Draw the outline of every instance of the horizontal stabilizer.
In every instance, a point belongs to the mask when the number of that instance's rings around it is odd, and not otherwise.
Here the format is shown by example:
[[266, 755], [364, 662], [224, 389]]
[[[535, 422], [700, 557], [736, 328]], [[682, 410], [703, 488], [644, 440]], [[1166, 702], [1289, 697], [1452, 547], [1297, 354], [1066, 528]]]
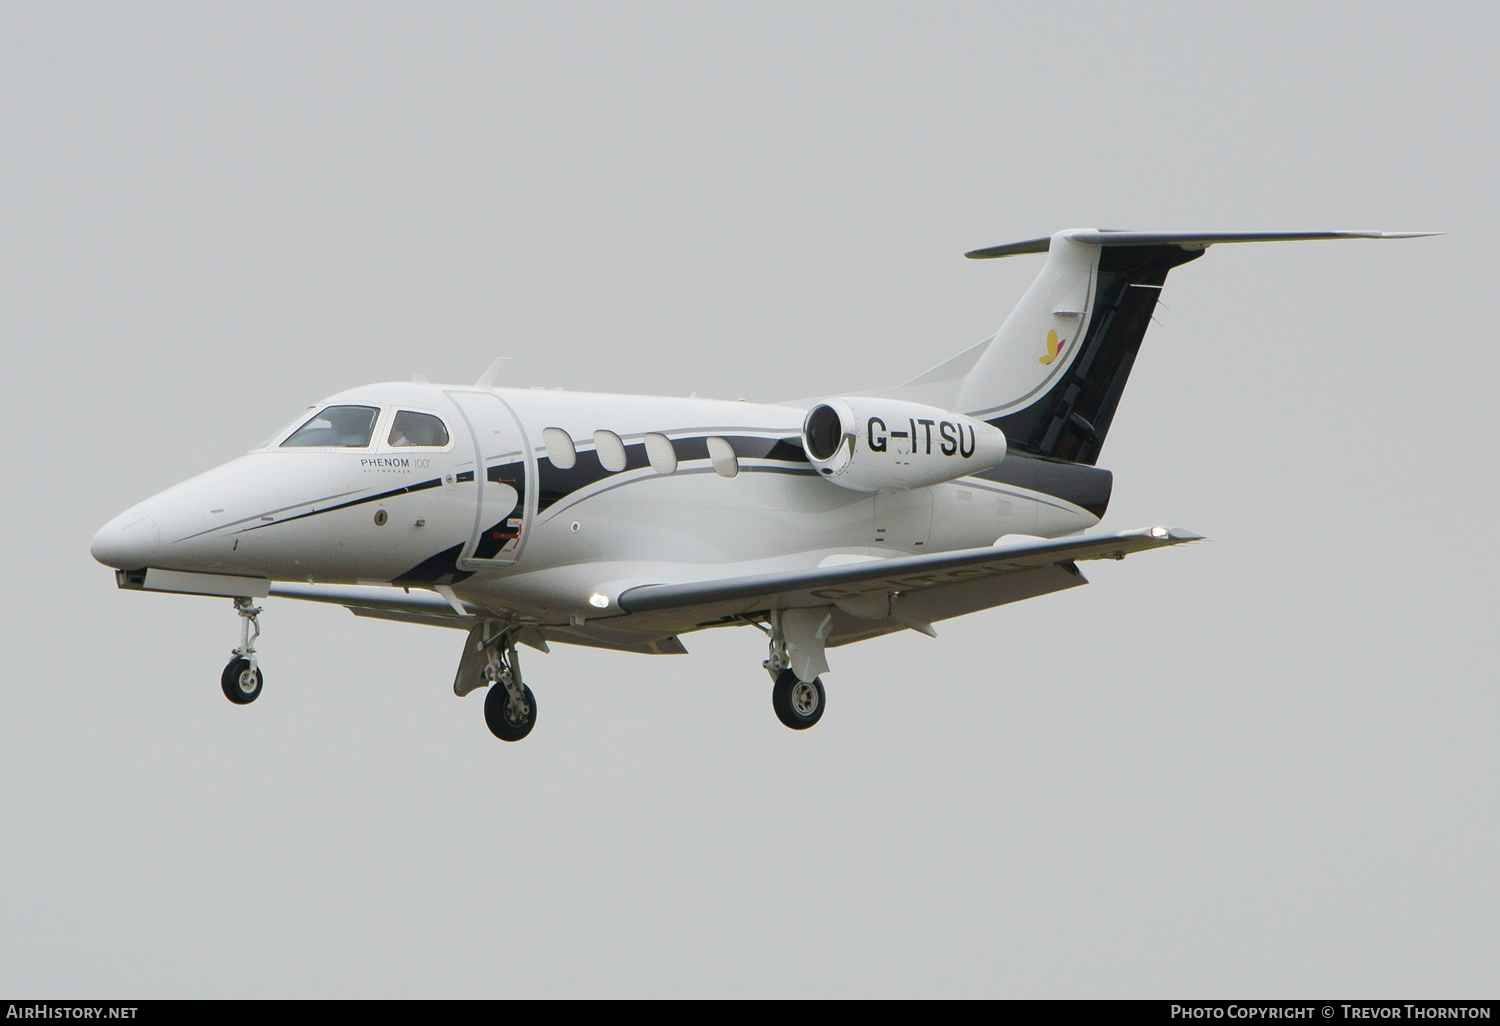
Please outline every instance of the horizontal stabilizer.
[[619, 606], [629, 613], [638, 613], [851, 586], [880, 581], [891, 591], [908, 592], [990, 574], [1001, 574], [1087, 559], [1120, 559], [1132, 552], [1201, 540], [1201, 536], [1178, 528], [1153, 527], [1115, 534], [1049, 539], [1015, 536], [1002, 538], [992, 546], [934, 554], [874, 560], [864, 562], [682, 584], [645, 585], [626, 590], [618, 597]]
[[[1435, 236], [1443, 233], [1424, 232], [1334, 231], [1272, 232], [1147, 232], [1116, 230], [1076, 229], [1058, 234], [1079, 243], [1105, 247], [1177, 245], [1187, 249], [1200, 249], [1210, 245], [1224, 243], [1300, 241], [1335, 239], [1400, 239]], [[964, 255], [971, 259], [990, 259], [1023, 254], [1049, 252], [1052, 238], [1045, 237], [969, 251]]]

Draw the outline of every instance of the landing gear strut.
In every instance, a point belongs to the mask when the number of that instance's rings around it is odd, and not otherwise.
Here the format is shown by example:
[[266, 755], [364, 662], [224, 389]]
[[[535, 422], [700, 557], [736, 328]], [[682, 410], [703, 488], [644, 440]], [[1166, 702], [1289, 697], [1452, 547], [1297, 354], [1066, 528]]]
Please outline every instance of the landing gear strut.
[[240, 646], [233, 650], [234, 657], [225, 667], [221, 676], [221, 687], [226, 697], [234, 704], [245, 705], [255, 701], [260, 695], [263, 684], [263, 675], [258, 665], [254, 644], [260, 633], [258, 618], [263, 609], [253, 605], [252, 598], [234, 598], [234, 604], [242, 623]]
[[[760, 628], [768, 634], [769, 652], [763, 666], [773, 678], [773, 708], [779, 720], [793, 730], [804, 730], [816, 724], [820, 719], [826, 706], [826, 692], [819, 676], [813, 675], [810, 681], [803, 681], [793, 667], [792, 648], [806, 649], [809, 645], [805, 634], [817, 642], [817, 660], [803, 659], [800, 664], [805, 673], [815, 665], [828, 669], [822, 658], [822, 644], [829, 621], [818, 617], [818, 611], [797, 610], [784, 613], [772, 610], [770, 629]], [[787, 636], [789, 626], [794, 633], [793, 643], [789, 648]], [[809, 625], [814, 622], [819, 625], [809, 631]], [[812, 620], [808, 619], [808, 612], [813, 612]]]
[[536, 701], [530, 688], [522, 680], [513, 631], [504, 631], [485, 645], [487, 664], [483, 672], [491, 687], [485, 697], [485, 717], [488, 727], [496, 737], [509, 742], [519, 741], [527, 736], [535, 725], [537, 710]]

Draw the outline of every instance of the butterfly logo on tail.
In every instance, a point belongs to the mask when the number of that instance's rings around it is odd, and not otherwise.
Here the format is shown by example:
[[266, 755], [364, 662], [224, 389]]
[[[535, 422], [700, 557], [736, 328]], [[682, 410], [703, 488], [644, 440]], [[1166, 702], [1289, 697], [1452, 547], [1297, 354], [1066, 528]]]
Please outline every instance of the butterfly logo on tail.
[[1057, 357], [1066, 343], [1067, 339], [1060, 339], [1056, 331], [1049, 329], [1046, 340], [1046, 354], [1038, 358], [1038, 362], [1044, 365], [1050, 365]]

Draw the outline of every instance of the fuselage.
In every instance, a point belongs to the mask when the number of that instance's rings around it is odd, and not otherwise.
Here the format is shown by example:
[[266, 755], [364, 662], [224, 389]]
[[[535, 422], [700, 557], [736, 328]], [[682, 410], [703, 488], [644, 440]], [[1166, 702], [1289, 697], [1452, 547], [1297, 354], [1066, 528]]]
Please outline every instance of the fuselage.
[[968, 253], [977, 259], [1047, 252], [1046, 265], [997, 333], [899, 386], [773, 405], [703, 399], [492, 388], [499, 361], [473, 386], [429, 384], [425, 379], [363, 386], [329, 397], [248, 454], [139, 503], [99, 530], [91, 549], [123, 588], [232, 598], [242, 637], [219, 681], [227, 699], [241, 706], [257, 700], [265, 679], [256, 652], [261, 596], [336, 603], [356, 615], [467, 631], [452, 690], [461, 696], [486, 687], [485, 719], [494, 735], [510, 742], [527, 736], [536, 720], [536, 697], [521, 677], [517, 645], [546, 650], [552, 641], [654, 655], [685, 653], [680, 635], [711, 628], [752, 626], [765, 632], [775, 714], [788, 728], [807, 729], [824, 715], [825, 650], [908, 629], [935, 636], [934, 623], [1087, 584], [1076, 563], [1197, 541], [1201, 535], [1163, 525], [1088, 536], [1108, 507], [1113, 475], [1095, 465], [1169, 271], [1200, 257], [1210, 243], [1412, 235], [1374, 232], [1112, 232], [1078, 229]]
[[[819, 478], [802, 449], [800, 434], [807, 404], [775, 405], [715, 400], [400, 382], [355, 387], [315, 405], [265, 445], [135, 505], [105, 526], [93, 540], [95, 558], [122, 571], [144, 567], [315, 583], [443, 587], [483, 608], [514, 612], [541, 623], [566, 623], [619, 614], [614, 598], [628, 586], [734, 576], [738, 565], [759, 572], [817, 566], [831, 560], [928, 553], [986, 545], [1007, 534], [1059, 537], [1097, 524], [1103, 506], [1080, 495], [1099, 493], [1098, 480], [1047, 488], [1047, 467], [1012, 453], [996, 471], [928, 487], [869, 493], [851, 491]], [[360, 430], [338, 434], [351, 415]]]

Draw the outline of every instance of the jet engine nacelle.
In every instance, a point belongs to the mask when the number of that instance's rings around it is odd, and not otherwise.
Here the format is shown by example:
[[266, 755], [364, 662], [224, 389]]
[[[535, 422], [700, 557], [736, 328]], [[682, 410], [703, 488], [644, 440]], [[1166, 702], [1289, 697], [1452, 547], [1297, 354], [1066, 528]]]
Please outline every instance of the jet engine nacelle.
[[898, 400], [852, 397], [824, 401], [811, 409], [804, 421], [802, 440], [807, 456], [822, 477], [844, 488], [865, 492], [928, 486], [972, 474], [998, 465], [1007, 453], [1004, 432], [982, 421], [925, 405]]

